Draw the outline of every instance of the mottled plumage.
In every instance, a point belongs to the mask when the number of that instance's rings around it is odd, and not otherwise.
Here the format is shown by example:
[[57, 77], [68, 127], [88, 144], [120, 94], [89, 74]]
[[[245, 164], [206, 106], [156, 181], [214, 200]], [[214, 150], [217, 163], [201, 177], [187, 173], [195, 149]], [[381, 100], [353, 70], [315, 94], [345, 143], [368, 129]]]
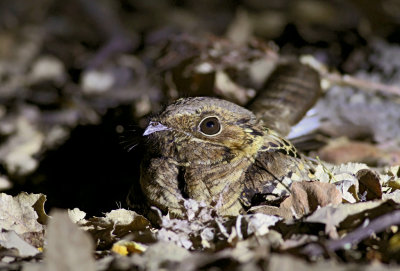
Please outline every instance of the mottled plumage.
[[[170, 105], [158, 116], [152, 119], [145, 133], [147, 140], [148, 151], [142, 164], [140, 181], [141, 189], [149, 203], [163, 210], [179, 216], [182, 212], [182, 198], [190, 198], [210, 204], [215, 203], [220, 214], [225, 215], [237, 215], [242, 212], [255, 193], [265, 193], [264, 185], [270, 181], [288, 176], [295, 172], [300, 172], [302, 162], [295, 148], [287, 141], [268, 128], [264, 127], [263, 122], [257, 119], [251, 111], [227, 101], [208, 97], [197, 97], [181, 99]], [[219, 121], [220, 129], [214, 134], [209, 135], [203, 132], [201, 127], [204, 120]], [[252, 193], [243, 193], [250, 190]]]
[[[300, 157], [293, 145], [281, 136], [287, 134], [291, 125], [295, 124], [315, 102], [320, 93], [319, 76], [314, 70], [298, 63], [292, 63], [279, 66], [268, 81], [259, 96], [249, 104], [255, 114], [245, 108], [221, 99], [206, 97], [183, 98], [170, 105], [156, 117], [152, 118], [144, 134], [146, 141], [146, 154], [141, 166], [140, 188], [135, 185], [128, 198], [131, 207], [145, 207], [154, 206], [177, 216], [183, 215], [183, 199], [190, 198], [215, 206], [220, 215], [237, 215], [245, 211], [259, 195], [263, 197], [273, 192], [275, 183], [283, 181], [284, 177], [293, 178], [308, 179], [309, 163]], [[277, 132], [268, 128], [273, 127]]]
[[247, 106], [258, 118], [263, 120], [268, 127], [276, 131], [281, 135], [286, 136], [289, 132], [291, 127], [303, 118], [305, 114], [315, 103], [318, 99], [321, 93], [319, 74], [314, 70], [308, 66], [297, 63], [290, 63], [279, 65], [274, 71], [266, 82], [258, 96]]

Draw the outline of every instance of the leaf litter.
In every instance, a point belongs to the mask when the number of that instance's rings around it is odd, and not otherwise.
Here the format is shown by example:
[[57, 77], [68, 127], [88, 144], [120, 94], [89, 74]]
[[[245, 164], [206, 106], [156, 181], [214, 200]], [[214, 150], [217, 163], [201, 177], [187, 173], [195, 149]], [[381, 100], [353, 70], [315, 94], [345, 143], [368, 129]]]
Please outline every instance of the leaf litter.
[[[187, 199], [185, 219], [178, 219], [159, 213], [157, 224], [153, 224], [145, 217], [131, 210], [119, 208], [99, 216], [87, 217], [86, 213], [76, 208], [68, 211], [54, 210], [47, 215], [44, 207], [47, 195], [22, 193], [16, 196], [0, 193], [0, 269], [13, 270], [280, 270], [398, 270], [400, 255], [399, 209], [400, 205], [399, 132], [398, 88], [388, 84], [399, 84], [399, 46], [376, 38], [368, 41], [367, 48], [356, 48], [343, 65], [344, 75], [316, 68], [330, 87], [313, 110], [317, 113], [317, 129], [330, 138], [327, 145], [310, 154], [322, 158], [314, 173], [316, 181], [303, 183], [299, 175], [295, 182], [286, 180], [293, 192], [276, 206], [258, 205], [238, 217], [222, 217], [203, 203]], [[293, 21], [301, 38], [313, 44], [316, 36], [333, 47], [338, 46], [336, 35], [360, 18], [358, 11], [343, 3], [322, 4], [315, 1], [298, 1], [288, 14], [279, 9], [262, 10], [259, 1], [244, 1], [251, 9], [235, 11], [235, 18], [226, 31], [228, 40], [210, 35], [193, 38], [188, 35], [162, 40], [163, 35], [170, 36], [175, 30], [164, 26], [172, 23], [192, 32], [202, 16], [202, 11], [177, 10], [161, 3], [159, 12], [174, 16], [131, 16], [121, 11], [136, 28], [124, 40], [117, 36], [127, 31], [108, 11], [99, 11], [91, 1], [76, 1], [86, 4], [87, 13], [98, 26], [97, 32], [104, 32], [106, 41], [96, 53], [91, 49], [99, 45], [93, 31], [63, 15], [52, 17], [58, 24], [40, 24], [53, 1], [37, 1], [30, 10], [22, 8], [28, 4], [12, 6], [14, 12], [27, 20], [13, 25], [13, 17], [2, 16], [15, 32], [0, 32], [0, 152], [2, 188], [16, 185], [9, 178], [20, 179], [35, 171], [41, 162], [41, 155], [65, 142], [78, 125], [99, 123], [108, 110], [124, 104], [132, 104], [132, 113], [139, 124], [144, 121], [143, 116], [158, 109], [164, 101], [187, 95], [215, 95], [243, 104], [253, 98], [280, 58], [276, 45], [252, 38], [252, 34], [280, 37], [287, 23]], [[140, 42], [145, 49], [138, 56], [126, 53], [139, 45], [134, 41], [138, 32], [147, 37]], [[108, 28], [91, 17], [90, 9], [99, 12], [113, 27]], [[282, 50], [308, 55], [310, 47], [295, 51], [289, 44], [282, 46]], [[382, 31], [366, 11], [368, 27], [372, 31]], [[110, 50], [109, 44], [120, 44], [121, 52]], [[210, 2], [206, 18], [216, 14]], [[150, 7], [138, 4], [134, 8], [143, 12]], [[328, 56], [319, 50], [314, 61]], [[313, 27], [317, 23], [339, 32]], [[284, 195], [284, 187], [276, 187], [274, 192]], [[388, 5], [397, 6], [391, 1], [385, 1], [385, 10], [389, 13]], [[220, 23], [210, 27], [221, 34]], [[163, 46], [153, 45], [158, 38], [164, 42]], [[129, 10], [132, 1], [123, 1]], [[368, 52], [368, 60], [358, 61]], [[339, 13], [347, 19], [336, 20]], [[81, 28], [82, 34], [71, 31]], [[373, 14], [383, 12], [377, 7]]]
[[[3, 218], [0, 245], [12, 253], [3, 254], [2, 261], [18, 261], [24, 270], [82, 270], [82, 265], [87, 270], [125, 270], [124, 268], [147, 270], [158, 270], [162, 268], [168, 270], [196, 270], [213, 266], [244, 268], [273, 270], [278, 262], [277, 253], [286, 252], [284, 258], [290, 262], [300, 255], [312, 261], [318, 266], [328, 265], [333, 270], [342, 270], [332, 253], [354, 263], [365, 257], [357, 253], [368, 253], [368, 243], [374, 243], [374, 256], [387, 263], [391, 262], [399, 252], [398, 229], [400, 222], [400, 204], [392, 200], [383, 200], [380, 188], [383, 184], [397, 191], [397, 187], [389, 184], [399, 182], [397, 177], [374, 171], [363, 165], [356, 164], [343, 166], [334, 166], [328, 174], [325, 169], [315, 172], [331, 176], [328, 182], [315, 182], [321, 185], [313, 186], [314, 182], [295, 182], [290, 206], [283, 203], [281, 207], [292, 208], [292, 216], [282, 217], [260, 213], [246, 214], [231, 218], [218, 216], [212, 208], [192, 200], [186, 200], [185, 205], [187, 210], [185, 219], [176, 219], [160, 213], [160, 225], [153, 225], [144, 217], [132, 211], [123, 209], [114, 210], [101, 217], [85, 218], [86, 214], [78, 209], [66, 211], [54, 210], [48, 216], [43, 212], [44, 196], [39, 194], [29, 194], [23, 193], [15, 197], [1, 193], [3, 214], [10, 208], [14, 211], [12, 217]], [[353, 190], [355, 203], [346, 203], [345, 196], [336, 188], [335, 184], [352, 175], [359, 188]], [[326, 202], [329, 189], [335, 191], [337, 200]], [[35, 236], [42, 242], [31, 242], [27, 235], [41, 233]], [[386, 266], [376, 263], [378, 269], [391, 270], [390, 266]], [[321, 255], [328, 259], [323, 261], [316, 261]], [[395, 168], [390, 170], [389, 174], [397, 173]], [[388, 181], [380, 183], [384, 178]]]

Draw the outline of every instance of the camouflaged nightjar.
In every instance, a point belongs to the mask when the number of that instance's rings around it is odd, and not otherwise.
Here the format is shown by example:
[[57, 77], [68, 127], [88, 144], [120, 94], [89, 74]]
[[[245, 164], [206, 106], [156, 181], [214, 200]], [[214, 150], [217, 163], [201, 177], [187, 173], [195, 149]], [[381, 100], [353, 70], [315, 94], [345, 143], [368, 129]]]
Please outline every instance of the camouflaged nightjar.
[[[140, 189], [148, 206], [153, 206], [179, 217], [183, 214], [183, 199], [189, 198], [215, 206], [219, 214], [233, 216], [244, 212], [250, 206], [255, 195], [268, 193], [272, 184], [295, 175], [307, 180], [310, 167], [308, 162], [299, 155], [293, 145], [281, 136], [288, 132], [287, 128], [296, 123], [315, 102], [320, 91], [318, 74], [309, 67], [300, 64], [280, 66], [265, 87], [265, 91], [250, 104], [255, 113], [228, 101], [209, 97], [196, 97], [180, 99], [170, 105], [156, 117], [152, 118], [143, 135], [146, 140], [146, 154], [141, 166]], [[135, 207], [133, 191], [128, 200]], [[278, 132], [267, 127], [274, 127]]]

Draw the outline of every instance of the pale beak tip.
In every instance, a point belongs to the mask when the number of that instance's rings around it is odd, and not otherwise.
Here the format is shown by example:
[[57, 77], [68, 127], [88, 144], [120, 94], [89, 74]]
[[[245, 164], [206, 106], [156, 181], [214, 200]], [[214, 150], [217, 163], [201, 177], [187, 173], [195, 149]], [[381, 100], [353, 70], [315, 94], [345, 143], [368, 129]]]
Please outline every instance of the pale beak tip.
[[146, 136], [151, 134], [155, 132], [167, 130], [171, 130], [168, 127], [158, 122], [150, 122], [148, 126], [145, 130], [143, 134], [143, 136]]

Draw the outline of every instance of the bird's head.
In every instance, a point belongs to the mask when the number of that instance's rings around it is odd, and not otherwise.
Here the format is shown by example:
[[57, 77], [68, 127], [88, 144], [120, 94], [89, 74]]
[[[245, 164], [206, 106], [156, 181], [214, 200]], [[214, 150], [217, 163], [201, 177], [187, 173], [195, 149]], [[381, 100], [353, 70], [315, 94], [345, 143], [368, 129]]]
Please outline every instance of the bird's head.
[[205, 97], [182, 98], [170, 105], [162, 112], [151, 120], [143, 135], [148, 137], [149, 143], [157, 147], [159, 152], [168, 156], [175, 155], [180, 162], [189, 163], [198, 163], [211, 164], [223, 161], [227, 161], [242, 156], [250, 157], [254, 156], [262, 144], [263, 132], [262, 124], [258, 121], [252, 112], [242, 107], [230, 102], [215, 98]]

